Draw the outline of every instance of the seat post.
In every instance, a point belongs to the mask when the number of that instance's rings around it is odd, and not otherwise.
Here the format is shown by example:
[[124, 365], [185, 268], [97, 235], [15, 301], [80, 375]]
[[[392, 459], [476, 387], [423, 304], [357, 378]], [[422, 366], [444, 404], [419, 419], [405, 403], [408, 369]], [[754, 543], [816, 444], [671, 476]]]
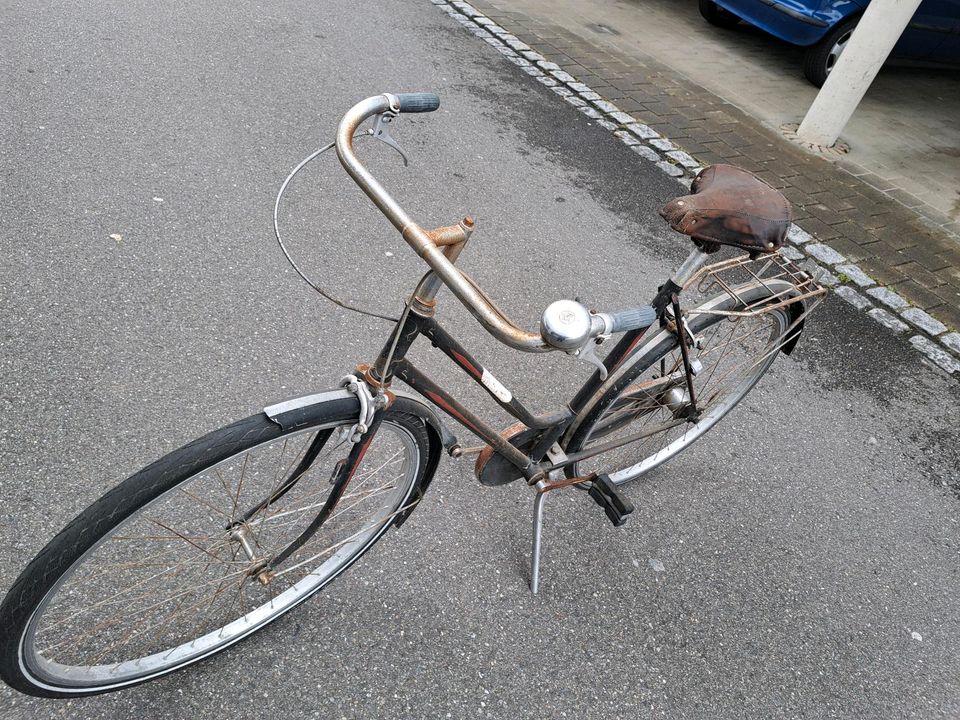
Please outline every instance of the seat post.
[[677, 287], [682, 288], [707, 262], [709, 258], [709, 254], [697, 246], [688, 256], [674, 274], [671, 280]]

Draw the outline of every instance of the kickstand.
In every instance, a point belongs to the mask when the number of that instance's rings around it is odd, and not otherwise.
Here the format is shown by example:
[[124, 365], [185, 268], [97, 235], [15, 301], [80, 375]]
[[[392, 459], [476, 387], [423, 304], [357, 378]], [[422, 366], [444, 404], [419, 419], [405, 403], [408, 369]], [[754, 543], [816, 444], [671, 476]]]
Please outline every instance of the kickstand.
[[536, 492], [533, 511], [533, 527], [531, 561], [530, 588], [533, 594], [538, 594], [539, 584], [540, 555], [543, 521], [543, 511], [546, 495], [551, 491], [580, 484], [586, 481], [593, 481], [597, 477], [595, 473], [583, 477], [565, 478], [537, 482], [535, 486]]
[[533, 512], [533, 528], [532, 543], [530, 587], [532, 594], [538, 594], [539, 584], [540, 555], [543, 521], [543, 511], [545, 499], [547, 493], [538, 487], [534, 501]]
[[[634, 512], [634, 505], [618, 491], [616, 484], [605, 474], [591, 473], [585, 476], [542, 481], [535, 484], [536, 494], [534, 502], [530, 584], [530, 589], [535, 596], [538, 592], [539, 586], [540, 556], [543, 524], [543, 510], [547, 492], [566, 487], [577, 487], [588, 491], [590, 496], [604, 511], [607, 517], [615, 527], [621, 527], [627, 520], [629, 515]], [[583, 483], [590, 483], [585, 487]]]

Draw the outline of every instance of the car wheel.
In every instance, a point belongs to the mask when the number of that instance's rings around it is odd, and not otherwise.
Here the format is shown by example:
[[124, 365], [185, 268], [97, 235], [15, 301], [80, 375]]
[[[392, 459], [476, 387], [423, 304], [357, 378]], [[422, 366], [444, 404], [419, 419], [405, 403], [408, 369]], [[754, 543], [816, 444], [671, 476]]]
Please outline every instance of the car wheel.
[[816, 44], [807, 49], [804, 61], [804, 75], [812, 83], [818, 87], [822, 86], [841, 55], [844, 51], [861, 17], [850, 17], [839, 23]]
[[711, 24], [720, 27], [727, 28], [731, 28], [739, 24], [740, 18], [735, 14], [721, 7], [711, 0], [699, 0], [699, 6], [700, 14]]

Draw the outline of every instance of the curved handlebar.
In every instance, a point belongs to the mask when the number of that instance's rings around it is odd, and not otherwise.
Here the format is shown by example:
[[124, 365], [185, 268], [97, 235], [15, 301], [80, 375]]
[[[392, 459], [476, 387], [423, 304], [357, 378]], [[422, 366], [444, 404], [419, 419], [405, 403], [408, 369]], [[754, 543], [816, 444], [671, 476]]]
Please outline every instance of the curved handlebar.
[[[488, 332], [508, 346], [526, 352], [544, 352], [569, 348], [547, 342], [541, 332], [533, 333], [522, 330], [506, 316], [471, 280], [458, 270], [437, 244], [432, 236], [411, 219], [400, 206], [360, 162], [354, 153], [352, 141], [360, 125], [371, 116], [384, 113], [431, 112], [439, 107], [440, 99], [433, 93], [409, 93], [397, 95], [385, 94], [368, 98], [356, 104], [348, 111], [339, 124], [336, 137], [337, 155], [345, 170], [398, 230], [404, 239], [427, 263], [438, 277], [455, 295]], [[584, 340], [603, 334], [633, 330], [649, 326], [656, 321], [656, 311], [649, 306], [596, 316], [597, 321], [589, 320]]]
[[352, 140], [359, 126], [371, 116], [388, 112], [428, 112], [439, 108], [439, 97], [429, 93], [412, 93], [399, 95], [385, 94], [368, 98], [354, 105], [345, 115], [339, 124], [336, 136], [336, 149], [339, 160], [347, 172], [402, 235], [404, 239], [427, 263], [444, 283], [489, 333], [508, 346], [526, 352], [546, 352], [556, 349], [546, 343], [539, 333], [531, 333], [523, 330], [507, 318], [474, 288], [419, 225], [412, 220], [395, 200], [361, 163], [354, 152]]

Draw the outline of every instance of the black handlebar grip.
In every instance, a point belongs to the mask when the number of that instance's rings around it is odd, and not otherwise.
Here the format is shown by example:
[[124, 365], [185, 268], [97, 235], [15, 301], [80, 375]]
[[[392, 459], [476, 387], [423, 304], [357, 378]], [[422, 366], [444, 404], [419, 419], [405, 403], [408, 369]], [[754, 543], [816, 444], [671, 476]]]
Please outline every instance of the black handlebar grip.
[[440, 105], [440, 99], [436, 94], [425, 92], [418, 92], [416, 93], [403, 93], [397, 95], [400, 113], [417, 113], [432, 112], [438, 109]]
[[624, 332], [648, 327], [657, 321], [657, 312], [653, 307], [647, 306], [645, 307], [635, 308], [609, 313], [612, 320], [612, 325], [611, 332]]

